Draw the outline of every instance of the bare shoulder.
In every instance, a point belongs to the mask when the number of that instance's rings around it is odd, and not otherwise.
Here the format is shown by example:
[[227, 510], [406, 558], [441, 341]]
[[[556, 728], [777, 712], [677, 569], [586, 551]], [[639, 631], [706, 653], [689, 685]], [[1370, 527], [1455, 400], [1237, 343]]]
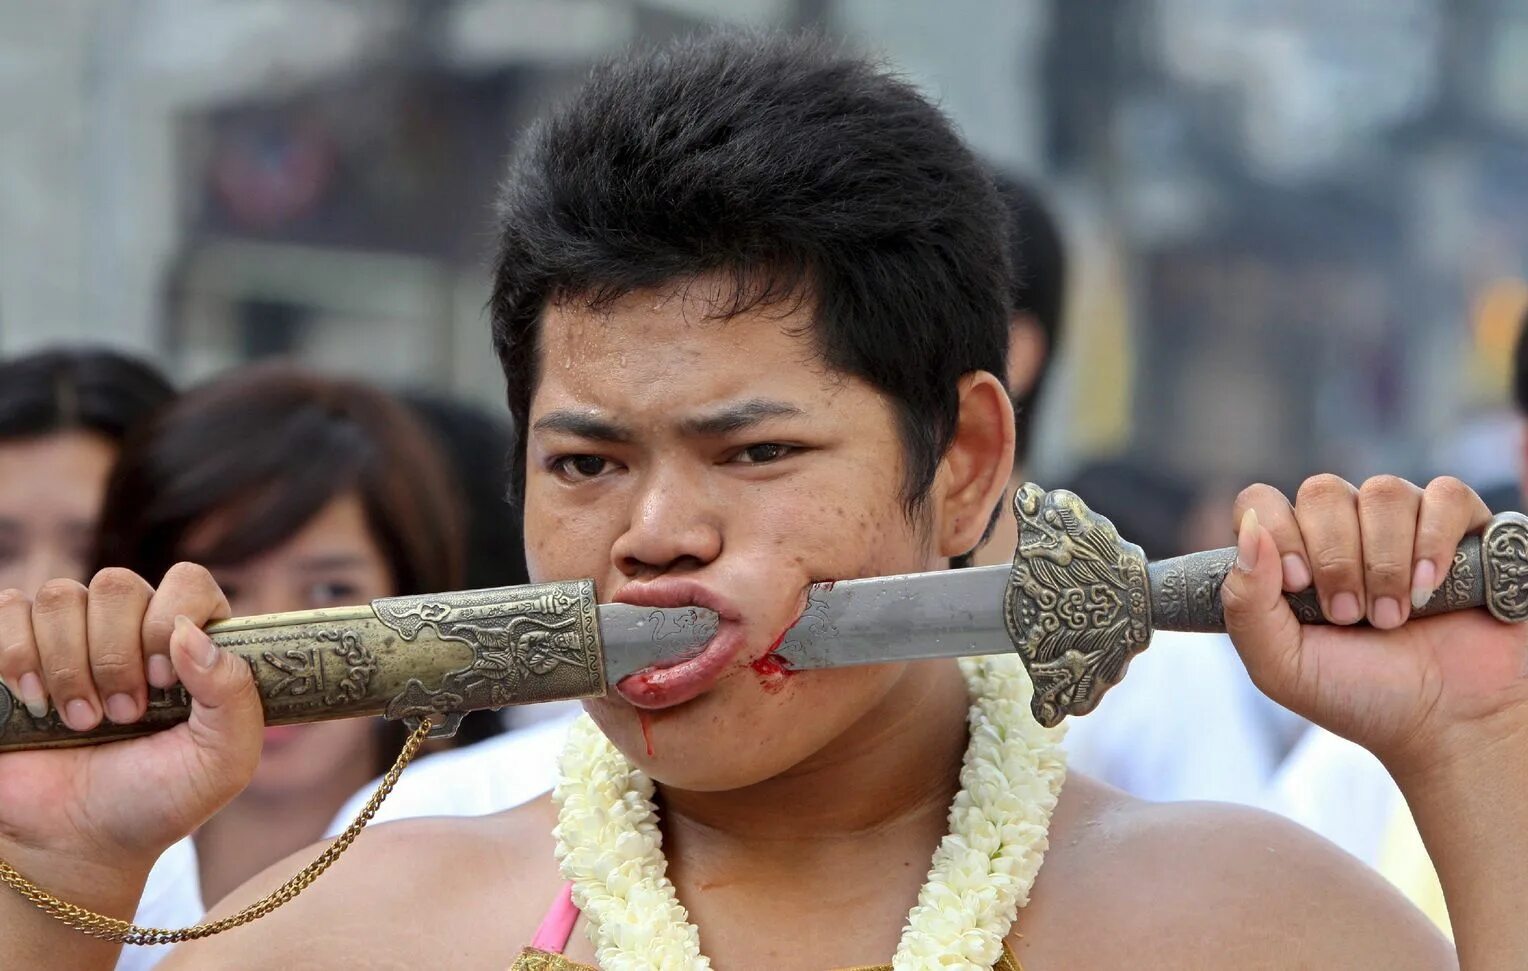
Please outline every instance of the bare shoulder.
[[[351, 967], [412, 969], [420, 967], [508, 967], [560, 890], [551, 835], [556, 813], [547, 797], [507, 812], [485, 817], [410, 819], [369, 828], [336, 864], [292, 902], [252, 924], [202, 942], [181, 945], [161, 967], [165, 969], [220, 967], [300, 969]], [[214, 908], [212, 917], [230, 915], [274, 892], [320, 853], [317, 845], [273, 866]]]
[[1028, 969], [1129, 966], [1133, 968], [1238, 967], [1451, 968], [1457, 966], [1453, 950], [1433, 926], [1384, 880], [1359, 861], [1294, 823], [1252, 808], [1214, 803], [1145, 803], [1082, 776], [1069, 779], [1053, 823], [1051, 846], [1029, 908], [1021, 915], [1014, 947]]

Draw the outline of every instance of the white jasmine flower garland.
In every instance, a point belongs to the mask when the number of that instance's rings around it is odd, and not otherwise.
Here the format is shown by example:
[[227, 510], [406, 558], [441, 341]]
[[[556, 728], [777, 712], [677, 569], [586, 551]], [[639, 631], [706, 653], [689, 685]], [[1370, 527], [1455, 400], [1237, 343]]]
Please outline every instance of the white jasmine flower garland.
[[[896, 971], [965, 969], [987, 971], [998, 961], [1021, 906], [1026, 904], [1048, 845], [1048, 825], [1066, 773], [1061, 730], [1042, 729], [1028, 713], [1032, 686], [1016, 655], [961, 660], [974, 699], [969, 716], [970, 738], [961, 773], [961, 787], [949, 811], [950, 829], [935, 853], [930, 874], [909, 917], [892, 964]], [[704, 971], [712, 966], [700, 952], [699, 937], [668, 878], [653, 797], [654, 785], [585, 716], [575, 723], [563, 755], [561, 777], [553, 795], [559, 806], [559, 822], [554, 832], [562, 874], [573, 883], [573, 899], [587, 918], [599, 965], [606, 971]]]

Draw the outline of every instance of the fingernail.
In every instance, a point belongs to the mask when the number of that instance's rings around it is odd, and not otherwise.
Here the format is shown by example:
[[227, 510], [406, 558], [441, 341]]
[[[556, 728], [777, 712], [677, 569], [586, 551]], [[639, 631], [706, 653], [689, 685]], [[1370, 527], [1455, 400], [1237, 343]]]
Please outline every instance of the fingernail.
[[22, 702], [34, 719], [41, 719], [47, 716], [49, 707], [45, 691], [39, 676], [29, 671], [21, 677], [18, 686]]
[[1311, 573], [1303, 558], [1297, 554], [1291, 553], [1283, 556], [1282, 560], [1285, 582], [1285, 588], [1291, 592], [1300, 592], [1309, 588], [1312, 581]]
[[76, 731], [85, 731], [94, 727], [97, 723], [97, 716], [92, 704], [82, 699], [72, 699], [65, 705], [63, 716], [66, 725]]
[[1401, 625], [1403, 621], [1400, 604], [1397, 599], [1390, 597], [1381, 597], [1376, 600], [1373, 611], [1373, 623], [1375, 627], [1382, 629], [1392, 629]]
[[1353, 593], [1343, 592], [1335, 595], [1331, 601], [1331, 618], [1334, 623], [1345, 625], [1355, 623], [1362, 618], [1362, 612], [1358, 599]]
[[1424, 559], [1417, 563], [1414, 572], [1411, 596], [1411, 602], [1414, 610], [1422, 610], [1431, 599], [1437, 588], [1437, 569], [1432, 561]]
[[216, 645], [208, 635], [183, 615], [178, 615], [175, 622], [176, 635], [189, 639], [185, 641], [195, 662], [204, 670], [213, 668], [218, 659], [218, 650]]
[[109, 696], [105, 703], [106, 712], [111, 721], [119, 725], [131, 724], [138, 719], [137, 703], [130, 695], [119, 693]]
[[1236, 567], [1241, 572], [1250, 574], [1257, 566], [1260, 537], [1258, 526], [1258, 519], [1254, 509], [1248, 508], [1243, 517], [1238, 535], [1237, 556]]
[[166, 689], [173, 686], [175, 682], [175, 674], [172, 662], [167, 655], [155, 654], [150, 656], [147, 662], [147, 674], [150, 684], [157, 688]]

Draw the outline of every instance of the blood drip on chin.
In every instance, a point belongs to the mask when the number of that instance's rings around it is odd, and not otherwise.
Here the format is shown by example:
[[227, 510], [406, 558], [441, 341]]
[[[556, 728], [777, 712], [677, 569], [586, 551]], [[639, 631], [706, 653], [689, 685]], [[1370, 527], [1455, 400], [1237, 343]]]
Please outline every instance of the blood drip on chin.
[[797, 672], [790, 668], [786, 661], [778, 656], [777, 652], [790, 628], [780, 633], [763, 656], [752, 662], [750, 666], [759, 677], [761, 686], [766, 693], [776, 694], [783, 690], [788, 679]]
[[636, 712], [645, 746], [646, 756], [651, 757], [655, 755], [652, 736], [652, 717], [650, 712], [638, 708]]

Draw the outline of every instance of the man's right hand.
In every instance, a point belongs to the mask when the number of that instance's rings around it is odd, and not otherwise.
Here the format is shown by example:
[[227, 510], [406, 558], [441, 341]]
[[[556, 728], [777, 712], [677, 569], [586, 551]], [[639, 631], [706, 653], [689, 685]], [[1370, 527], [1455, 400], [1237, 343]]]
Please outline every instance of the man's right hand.
[[50, 702], [68, 727], [81, 732], [97, 726], [103, 718], [129, 723], [143, 717], [150, 683], [162, 688], [181, 681], [194, 701], [188, 722], [149, 737], [90, 747], [0, 754], [0, 856], [31, 879], [64, 896], [73, 889], [68, 874], [120, 870], [128, 881], [142, 877], [165, 848], [191, 832], [246, 787], [260, 761], [263, 713], [249, 668], [239, 657], [218, 650], [200, 627], [229, 615], [227, 600], [206, 569], [183, 563], [169, 570], [157, 590], [129, 570], [109, 569], [97, 574], [88, 587], [72, 581], [50, 581], [31, 599], [13, 589], [0, 594], [0, 678], [34, 714]]

